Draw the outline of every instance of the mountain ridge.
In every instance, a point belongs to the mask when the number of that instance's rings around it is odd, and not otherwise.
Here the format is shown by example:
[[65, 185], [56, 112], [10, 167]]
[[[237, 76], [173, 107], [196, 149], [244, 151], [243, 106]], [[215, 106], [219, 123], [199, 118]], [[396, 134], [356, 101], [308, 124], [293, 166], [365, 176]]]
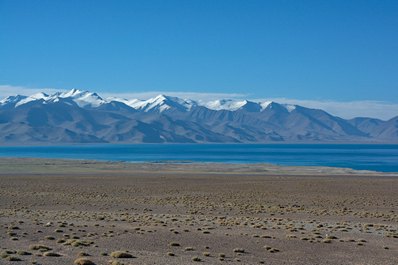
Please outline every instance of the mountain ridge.
[[398, 116], [386, 121], [378, 119], [360, 117], [352, 119], [344, 119], [330, 114], [323, 110], [307, 108], [299, 105], [281, 104], [271, 101], [256, 102], [247, 100], [234, 100], [226, 99], [203, 102], [164, 95], [160, 95], [146, 100], [134, 99], [103, 98], [96, 93], [74, 89], [66, 92], [59, 92], [49, 95], [41, 92], [30, 96], [16, 95], [0, 100], [0, 144], [79, 143], [271, 143], [275, 142], [282, 143], [398, 143]]

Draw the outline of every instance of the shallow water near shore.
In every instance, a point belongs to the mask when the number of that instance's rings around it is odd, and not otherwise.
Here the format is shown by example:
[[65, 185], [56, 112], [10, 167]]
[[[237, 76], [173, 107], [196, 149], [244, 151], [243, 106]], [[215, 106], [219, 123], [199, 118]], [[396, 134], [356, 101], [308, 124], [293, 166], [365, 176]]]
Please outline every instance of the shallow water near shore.
[[80, 159], [133, 162], [180, 162], [184, 163], [195, 162], [240, 163], [270, 163], [280, 165], [303, 166], [322, 166], [341, 167], [362, 170], [371, 170], [383, 172], [398, 172], [398, 145], [329, 144], [134, 144], [126, 145], [102, 144], [100, 145], [79, 145], [57, 146], [26, 146], [0, 147], [0, 157], [58, 158], [65, 159]]

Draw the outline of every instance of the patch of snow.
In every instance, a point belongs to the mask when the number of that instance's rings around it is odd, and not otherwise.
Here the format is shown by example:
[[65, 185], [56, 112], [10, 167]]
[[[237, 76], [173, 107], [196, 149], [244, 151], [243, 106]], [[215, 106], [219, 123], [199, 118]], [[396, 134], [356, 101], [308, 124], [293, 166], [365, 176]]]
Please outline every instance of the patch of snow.
[[26, 98], [26, 96], [18, 95], [14, 96], [9, 96], [5, 98], [0, 101], [0, 105], [14, 104], [15, 103], [20, 102], [18, 101], [22, 100]]
[[87, 91], [82, 91], [77, 89], [73, 89], [67, 92], [57, 94], [53, 95], [62, 98], [71, 98], [78, 106], [83, 107], [89, 106], [93, 107], [97, 107], [107, 102], [98, 95], [98, 94]]
[[272, 102], [273, 101], [263, 101], [265, 102], [260, 102], [261, 110], [261, 111], [267, 108]]
[[74, 97], [75, 97], [83, 93], [83, 91], [77, 89], [73, 89], [67, 92], [61, 93], [60, 92], [59, 97], [63, 98]]
[[44, 101], [48, 99], [49, 97], [50, 96], [42, 92], [40, 92], [25, 98], [25, 99], [20, 100], [15, 106], [16, 107], [26, 104], [30, 102], [40, 100], [44, 100]]
[[208, 102], [204, 104], [204, 106], [210, 109], [215, 110], [224, 110], [235, 111], [241, 108], [249, 102], [247, 100], [239, 101], [232, 100], [226, 99], [220, 99], [222, 100], [217, 100]]
[[287, 112], [291, 112], [296, 109], [296, 105], [285, 104], [284, 107], [289, 111]]
[[146, 112], [153, 111], [157, 111], [162, 112], [169, 109], [174, 108], [181, 110], [190, 110], [196, 103], [190, 100], [185, 100], [175, 97], [171, 97], [163, 95], [159, 95], [151, 99], [146, 100], [142, 100], [134, 99], [127, 102], [127, 104], [135, 109], [140, 110]]

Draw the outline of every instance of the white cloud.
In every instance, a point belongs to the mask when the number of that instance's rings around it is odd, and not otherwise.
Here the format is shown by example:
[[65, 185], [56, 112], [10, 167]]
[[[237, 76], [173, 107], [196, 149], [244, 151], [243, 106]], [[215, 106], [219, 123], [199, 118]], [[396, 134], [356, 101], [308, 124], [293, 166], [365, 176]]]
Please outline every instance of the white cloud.
[[356, 101], [343, 101], [321, 100], [304, 100], [281, 98], [274, 98], [272, 99], [268, 99], [279, 103], [292, 104], [303, 106], [309, 108], [321, 109], [333, 115], [348, 119], [356, 117], [368, 117], [377, 118], [385, 120], [398, 116], [398, 104], [394, 103], [379, 101], [366, 100]]
[[[234, 93], [208, 93], [192, 92], [154, 91], [150, 91], [148, 92], [132, 92], [124, 93], [106, 92], [98, 93], [101, 97], [106, 98], [114, 97], [126, 99], [140, 99], [145, 100], [150, 98], [162, 94], [170, 96], [179, 97], [185, 99], [190, 99], [200, 101], [209, 101], [218, 99], [222, 98], [237, 99], [242, 99], [248, 96], [244, 94]], [[32, 88], [20, 86], [0, 85], [0, 98], [16, 95], [22, 95], [29, 96], [36, 93], [43, 92], [48, 94], [52, 94], [58, 92], [71, 90], [69, 89], [43, 88]]]
[[[251, 99], [253, 101], [274, 101], [280, 103], [301, 105], [305, 107], [325, 110], [331, 114], [347, 119], [355, 117], [369, 117], [387, 120], [398, 115], [398, 103], [385, 102], [381, 101], [364, 100], [358, 101], [348, 101], [318, 100], [307, 100], [283, 98], [254, 99], [247, 94], [231, 93], [210, 93], [188, 92], [180, 92], [150, 91], [148, 92], [114, 93], [107, 92], [99, 93], [103, 98], [114, 97], [129, 99], [137, 98], [140, 99], [147, 99], [162, 94], [205, 102], [218, 99]], [[20, 86], [0, 85], [0, 99], [12, 95], [20, 94], [23, 95], [31, 95], [40, 92], [44, 92], [50, 94], [60, 91], [64, 91], [67, 89], [43, 88], [31, 88]]]
[[115, 97], [127, 99], [135, 99], [133, 98], [144, 100], [162, 94], [169, 96], [178, 97], [184, 99], [190, 99], [198, 101], [204, 101], [204, 102], [223, 98], [236, 99], [241, 99], [246, 97], [248, 95], [236, 93], [211, 93], [189, 92], [176, 92], [170, 91], [166, 92], [162, 91], [151, 91], [149, 92], [115, 93], [101, 93], [101, 96], [106, 97], [104, 98], [111, 97]]
[[28, 96], [36, 93], [43, 92], [48, 94], [52, 94], [59, 91], [64, 91], [64, 89], [46, 88], [30, 88], [21, 86], [1, 85], [0, 86], [0, 98], [3, 98], [8, 96], [21, 95], [26, 95]]

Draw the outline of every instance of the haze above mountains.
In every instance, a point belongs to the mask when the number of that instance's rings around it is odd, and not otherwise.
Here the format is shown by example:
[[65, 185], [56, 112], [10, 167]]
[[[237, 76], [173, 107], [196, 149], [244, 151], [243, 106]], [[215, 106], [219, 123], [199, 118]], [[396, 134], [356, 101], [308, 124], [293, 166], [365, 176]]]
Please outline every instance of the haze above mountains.
[[73, 89], [67, 92], [60, 92], [50, 95], [40, 93], [29, 96], [10, 96], [0, 101], [0, 144], [42, 144], [85, 143], [273, 143], [277, 142], [284, 143], [398, 143], [398, 116], [387, 121], [371, 118], [356, 118], [348, 120], [334, 116], [322, 110], [295, 105], [280, 104], [272, 101], [256, 102], [245, 100], [218, 100], [205, 102], [162, 95], [146, 100], [110, 98], [105, 99], [95, 93]]

